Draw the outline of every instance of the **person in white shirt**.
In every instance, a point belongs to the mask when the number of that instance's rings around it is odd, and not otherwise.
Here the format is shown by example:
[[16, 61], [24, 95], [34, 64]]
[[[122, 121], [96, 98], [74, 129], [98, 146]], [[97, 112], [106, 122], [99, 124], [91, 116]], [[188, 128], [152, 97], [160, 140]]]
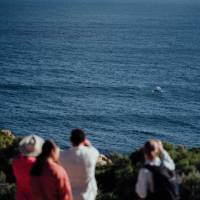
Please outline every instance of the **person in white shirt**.
[[[145, 161], [145, 165], [158, 166], [162, 165], [169, 169], [170, 170], [175, 170], [175, 165], [173, 161], [165, 149], [164, 149], [162, 144], [161, 141], [157, 140], [150, 140], [145, 143], [144, 148]], [[139, 172], [138, 179], [136, 185], [136, 192], [139, 197], [139, 198], [144, 199], [148, 196], [148, 192], [153, 193], [154, 189], [153, 176], [151, 172], [146, 168], [141, 168]]]
[[95, 169], [99, 156], [99, 151], [91, 145], [89, 141], [86, 138], [84, 131], [81, 129], [74, 129], [73, 131], [72, 129], [70, 140], [73, 146], [69, 149], [61, 152], [60, 158], [60, 162], [67, 172], [68, 173], [71, 184], [73, 195], [73, 199], [76, 200], [95, 200], [97, 193], [97, 185], [95, 177]]

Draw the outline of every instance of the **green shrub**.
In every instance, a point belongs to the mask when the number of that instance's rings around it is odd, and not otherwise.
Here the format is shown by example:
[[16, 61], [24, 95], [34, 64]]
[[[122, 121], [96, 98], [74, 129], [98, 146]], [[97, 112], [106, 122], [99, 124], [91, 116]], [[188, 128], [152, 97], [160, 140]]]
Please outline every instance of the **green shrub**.
[[[131, 200], [137, 200], [134, 190], [138, 172], [139, 168], [143, 166], [144, 160], [142, 150], [137, 150], [132, 153], [129, 159], [125, 156], [118, 154], [113, 154], [109, 157], [113, 163], [106, 166], [98, 167], [96, 173], [97, 180], [99, 189], [97, 200], [124, 200], [122, 199]], [[180, 187], [181, 196], [181, 200], [199, 200], [200, 194], [200, 158], [200, 148], [188, 149], [183, 146], [176, 147], [171, 144], [165, 143], [164, 146], [174, 160], [176, 164], [177, 172], [182, 176]]]
[[[136, 200], [137, 198], [134, 190], [138, 172], [144, 163], [144, 158], [142, 148], [131, 153], [130, 157], [116, 153], [108, 155], [108, 158], [113, 162], [103, 166], [97, 166], [96, 173], [96, 177], [98, 185], [98, 191], [97, 200]], [[176, 168], [181, 180], [180, 186], [181, 200], [199, 200], [200, 194], [200, 148], [187, 149], [186, 147], [182, 146], [176, 147], [172, 144], [164, 143], [164, 147], [169, 153], [174, 160], [176, 164]], [[10, 162], [13, 157], [18, 154], [18, 144], [20, 140], [19, 138], [15, 139], [11, 137], [0, 134], [0, 200], [14, 200], [15, 191], [15, 187], [14, 180], [12, 173], [11, 162]]]
[[99, 191], [98, 195], [97, 200], [119, 200], [124, 199], [129, 200], [133, 200], [134, 195], [134, 187], [136, 179], [136, 168], [132, 165], [131, 161], [128, 157], [120, 155], [121, 154], [116, 154], [109, 156], [109, 159], [113, 162], [107, 166], [102, 166], [98, 167], [96, 171], [96, 175]]
[[200, 172], [198, 171], [194, 172], [193, 172], [189, 174], [188, 175], [183, 177], [182, 180], [181, 189], [182, 199], [187, 200], [199, 200], [200, 196]]
[[11, 184], [6, 182], [6, 177], [4, 173], [2, 172], [0, 172], [0, 199], [3, 200], [15, 200], [15, 184]]
[[109, 193], [105, 193], [107, 194], [102, 193], [99, 189], [98, 194], [96, 200], [118, 200], [118, 199], [115, 194], [111, 193], [113, 192]]
[[5, 148], [9, 146], [13, 143], [14, 139], [13, 137], [9, 136], [5, 136], [5, 135], [1, 133], [1, 130], [0, 133], [0, 149], [3, 148]]

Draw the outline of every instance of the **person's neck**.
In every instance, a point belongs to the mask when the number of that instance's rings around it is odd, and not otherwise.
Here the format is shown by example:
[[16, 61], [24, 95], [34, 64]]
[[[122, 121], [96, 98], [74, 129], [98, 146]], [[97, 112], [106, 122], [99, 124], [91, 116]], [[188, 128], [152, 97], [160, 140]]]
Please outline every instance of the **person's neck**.
[[84, 143], [85, 142], [82, 142], [78, 145], [74, 145], [72, 146], [77, 148], [79, 147], [84, 146], [85, 146]]
[[47, 157], [47, 162], [52, 163], [56, 162], [52, 159], [54, 158], [49, 157], [48, 159]]
[[154, 162], [156, 159], [156, 157], [152, 158], [148, 157], [144, 160], [146, 160], [146, 162]]

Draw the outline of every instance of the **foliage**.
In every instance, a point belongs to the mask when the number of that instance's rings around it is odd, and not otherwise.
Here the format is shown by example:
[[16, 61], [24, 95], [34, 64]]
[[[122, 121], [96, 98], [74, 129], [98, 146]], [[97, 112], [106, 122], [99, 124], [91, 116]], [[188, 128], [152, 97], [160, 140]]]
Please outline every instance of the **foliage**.
[[19, 139], [15, 139], [15, 138], [11, 136], [7, 136], [1, 133], [1, 130], [0, 133], [0, 176], [0, 199], [3, 200], [14, 200], [15, 198], [15, 182], [14, 184], [15, 179], [12, 172], [11, 162], [11, 158], [18, 153], [17, 146]]
[[18, 144], [20, 140], [20, 138], [15, 138], [11, 136], [6, 136], [0, 133], [0, 163], [1, 163], [0, 167], [0, 171], [4, 172], [4, 173], [6, 176], [6, 181], [11, 183], [15, 181], [15, 179], [12, 172], [11, 161], [11, 159], [17, 155], [19, 153], [18, 148]]
[[[138, 170], [144, 163], [144, 158], [142, 149], [134, 151], [129, 158], [118, 154], [110, 157], [112, 164], [106, 166], [98, 167], [96, 175], [97, 180], [99, 189], [97, 200], [120, 200], [124, 199], [129, 200], [135, 200], [137, 199], [136, 195], [134, 191], [134, 187], [137, 179]], [[200, 149], [198, 148], [189, 149], [183, 146], [176, 147], [173, 145], [165, 142], [164, 147], [169, 153], [174, 160], [176, 164], [177, 172], [177, 176], [180, 182], [180, 186], [181, 200], [195, 200], [199, 199], [200, 193]]]
[[131, 161], [128, 157], [120, 155], [121, 154], [115, 154], [113, 155], [109, 155], [109, 159], [112, 160], [112, 164], [111, 164], [104, 166], [99, 166], [97, 169], [96, 176], [98, 184], [99, 192], [97, 199], [98, 200], [122, 200], [120, 199], [132, 200], [135, 195], [134, 192], [134, 187], [136, 180], [136, 173], [138, 170], [136, 166], [132, 165]]
[[[106, 165], [97, 167], [96, 174], [99, 192], [98, 193], [97, 200], [136, 200], [137, 198], [134, 189], [137, 178], [138, 170], [142, 167], [144, 162], [144, 158], [142, 149], [134, 151], [129, 157], [127, 156], [116, 153], [108, 155], [108, 157], [112, 162]], [[165, 142], [164, 146], [174, 160], [176, 164], [177, 174], [179, 178], [180, 182], [180, 186], [181, 200], [198, 200], [200, 195], [200, 148], [189, 149], [183, 146], [176, 147], [173, 145]], [[11, 160], [18, 152], [18, 145], [19, 139], [14, 139], [0, 134], [0, 200], [14, 200], [15, 189], [14, 178], [12, 172], [11, 164]]]
[[0, 129], [0, 148], [5, 148], [12, 144], [13, 142], [13, 137], [11, 136], [4, 135], [1, 131]]
[[7, 182], [6, 181], [6, 177], [4, 173], [2, 172], [0, 172], [0, 199], [3, 200], [14, 200], [15, 198], [15, 184], [13, 184], [15, 183], [11, 184]]
[[182, 199], [187, 200], [199, 200], [200, 194], [200, 173], [199, 171], [195, 171], [190, 173], [186, 176], [183, 176], [182, 181], [181, 187], [180, 190], [181, 188]]

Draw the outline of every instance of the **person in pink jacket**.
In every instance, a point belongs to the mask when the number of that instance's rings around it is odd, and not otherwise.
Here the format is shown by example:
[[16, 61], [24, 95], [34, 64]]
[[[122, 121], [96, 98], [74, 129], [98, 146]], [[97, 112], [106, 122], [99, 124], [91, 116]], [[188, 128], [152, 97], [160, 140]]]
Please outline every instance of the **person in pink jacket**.
[[20, 153], [17, 158], [14, 159], [12, 165], [13, 171], [16, 178], [16, 184], [17, 188], [16, 195], [16, 200], [32, 200], [32, 198], [30, 194], [30, 171], [32, 167], [36, 160], [35, 156], [38, 156], [41, 152], [41, 148], [44, 141], [43, 139], [38, 136], [34, 135], [30, 135], [23, 138], [19, 144], [19, 147]]
[[72, 198], [72, 194], [71, 187], [67, 173], [62, 166], [60, 166], [58, 162], [59, 156], [59, 150], [57, 146], [52, 141], [48, 140], [46, 140], [42, 148], [42, 152], [37, 158], [31, 170], [31, 193], [33, 200], [73, 200]]

